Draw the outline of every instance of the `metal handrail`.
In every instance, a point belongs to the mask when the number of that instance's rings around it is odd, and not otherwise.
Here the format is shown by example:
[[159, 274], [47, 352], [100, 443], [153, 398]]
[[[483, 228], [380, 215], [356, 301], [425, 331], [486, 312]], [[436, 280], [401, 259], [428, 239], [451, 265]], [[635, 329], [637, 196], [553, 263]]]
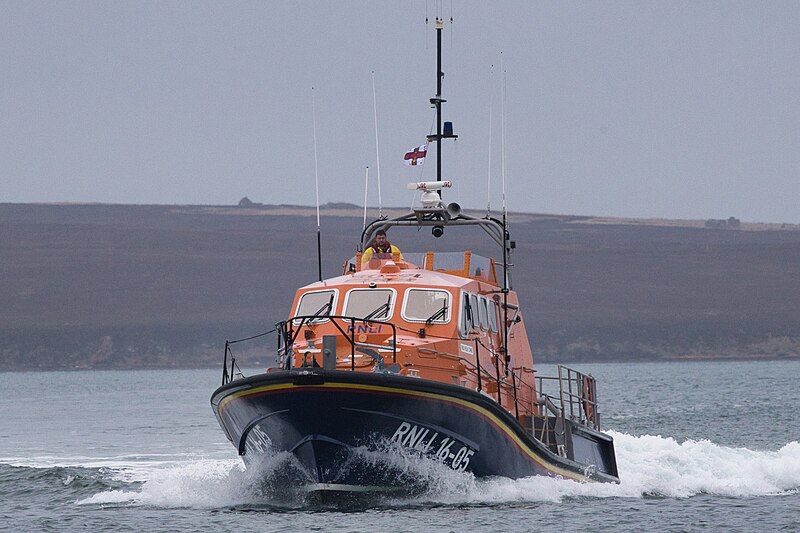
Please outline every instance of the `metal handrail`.
[[[238, 375], [243, 376], [243, 374], [237, 363], [230, 346], [239, 343], [253, 340], [268, 335], [277, 331], [277, 327], [271, 330], [247, 337], [234, 340], [225, 340], [223, 361], [222, 386], [233, 380], [236, 374], [233, 369], [238, 369]], [[227, 363], [229, 354], [231, 358], [230, 371], [228, 369], [228, 365]]]
[[[534, 371], [525, 367], [519, 367], [509, 368], [510, 380], [499, 372], [499, 354], [481, 343], [475, 338], [475, 360], [468, 359], [462, 356], [440, 351], [434, 348], [418, 348], [419, 352], [424, 352], [430, 354], [432, 359], [440, 357], [454, 361], [461, 362], [466, 372], [476, 378], [478, 392], [482, 392], [484, 378], [496, 383], [498, 395], [496, 399], [499, 404], [502, 391], [513, 398], [515, 418], [520, 419], [520, 404], [523, 403], [524, 415], [535, 415], [536, 411], [534, 403], [536, 396], [535, 384], [526, 383], [521, 375], [527, 373], [534, 374]], [[480, 364], [480, 346], [495, 358], [495, 375], [493, 375]], [[524, 387], [529, 391], [531, 400], [530, 408], [518, 396], [518, 391]], [[519, 370], [520, 376], [516, 375]]]
[[[286, 358], [284, 365], [287, 369], [291, 367], [291, 354], [294, 343], [303, 327], [309, 325], [313, 320], [320, 319], [330, 320], [350, 345], [351, 351], [351, 371], [355, 371], [355, 349], [357, 344], [355, 338], [355, 327], [357, 323], [387, 325], [392, 329], [392, 363], [397, 364], [397, 327], [391, 322], [372, 319], [367, 319], [344, 315], [296, 315], [280, 322], [276, 326], [279, 332], [279, 343], [283, 342], [278, 351], [279, 355]], [[350, 330], [349, 334], [337, 323], [341, 320], [350, 323]], [[299, 325], [295, 324], [296, 320], [300, 320]]]
[[[316, 319], [330, 319], [345, 339], [351, 344], [351, 371], [370, 365], [355, 365], [355, 349], [358, 344], [355, 340], [355, 327], [356, 323], [388, 325], [392, 331], [391, 341], [392, 355], [392, 363], [396, 365], [397, 357], [397, 327], [390, 322], [371, 319], [366, 319], [342, 315], [295, 315], [286, 320], [276, 323], [275, 328], [267, 332], [249, 337], [232, 341], [226, 340], [224, 350], [223, 361], [222, 386], [234, 380], [235, 375], [243, 375], [230, 348], [232, 344], [252, 340], [277, 331], [278, 335], [278, 345], [277, 350], [278, 356], [287, 358], [283, 366], [288, 369], [291, 364], [291, 355], [293, 345], [303, 327], [310, 324]], [[351, 330], [349, 334], [338, 324], [337, 320], [349, 321]], [[230, 365], [227, 363], [230, 355]], [[299, 320], [299, 324], [294, 323]], [[235, 368], [239, 372], [234, 372]]]
[[[525, 382], [520, 375], [519, 379], [515, 374], [516, 370], [524, 371], [529, 370], [521, 366], [510, 370], [512, 379], [508, 380], [499, 371], [499, 354], [475, 339], [475, 360], [468, 359], [462, 356], [441, 351], [434, 348], [419, 347], [418, 352], [431, 354], [431, 360], [439, 357], [462, 363], [466, 371], [476, 377], [478, 392], [482, 392], [484, 379], [496, 382], [498, 396], [496, 401], [500, 402], [501, 392], [505, 392], [514, 398], [514, 407], [516, 418], [519, 419], [519, 402], [517, 391], [523, 386], [528, 388], [531, 398], [535, 398], [535, 390], [533, 386]], [[481, 346], [495, 358], [495, 375], [493, 375], [480, 364], [480, 350]], [[533, 409], [529, 410], [524, 406], [527, 412], [533, 413]]]
[[[566, 418], [598, 430], [600, 429], [596, 384], [595, 377], [558, 364], [557, 376], [539, 376], [535, 370], [522, 367], [511, 368], [511, 379], [501, 378], [498, 353], [475, 339], [475, 362], [460, 355], [420, 347], [419, 351], [429, 353], [435, 358], [441, 358], [460, 363], [466, 372], [476, 377], [478, 392], [483, 391], [483, 381], [496, 381], [498, 404], [503, 392], [513, 397], [515, 417], [520, 420], [518, 390], [524, 387], [530, 392], [531, 410], [524, 404], [525, 413], [544, 419], [539, 439], [549, 445], [549, 437], [546, 433], [548, 411], [557, 418]], [[283, 366], [287, 369], [291, 368], [294, 343], [302, 330], [316, 319], [330, 320], [350, 345], [350, 360], [351, 372], [371, 365], [355, 365], [355, 352], [358, 344], [355, 339], [356, 323], [386, 325], [391, 328], [392, 364], [397, 363], [397, 328], [392, 322], [341, 315], [297, 315], [277, 323], [275, 329], [255, 336], [226, 342], [224, 351], [222, 385], [226, 384], [242, 373], [230, 348], [232, 344], [255, 339], [273, 332], [278, 331], [278, 355], [286, 358]], [[494, 358], [495, 373], [494, 377], [480, 362], [481, 346]], [[546, 392], [545, 383], [557, 382], [557, 396]], [[526, 383], [522, 376], [526, 373], [533, 374], [533, 384]], [[349, 334], [337, 321], [349, 322], [350, 328]], [[227, 361], [230, 355], [230, 369]]]
[[[501, 401], [503, 392], [513, 400], [515, 417], [520, 420], [520, 401], [523, 401], [523, 415], [545, 416], [543, 402], [561, 406], [558, 414], [565, 415], [569, 410], [570, 418], [574, 419], [577, 405], [578, 420], [588, 424], [591, 420], [583, 404], [589, 405], [596, 421], [597, 406], [594, 379], [573, 370], [559, 367], [561, 377], [538, 376], [534, 370], [523, 367], [509, 368], [511, 374], [510, 379], [500, 372], [499, 364], [500, 354], [475, 338], [475, 360], [433, 348], [420, 347], [419, 351], [431, 354], [432, 358], [442, 358], [461, 364], [465, 372], [475, 378], [479, 392], [483, 390], [485, 382], [495, 382], [497, 389], [497, 402]], [[359, 318], [345, 315], [296, 315], [276, 324], [275, 330], [236, 341], [226, 341], [223, 365], [223, 385], [233, 380], [234, 376], [241, 373], [230, 350], [230, 344], [254, 339], [274, 331], [278, 331], [278, 356], [285, 358], [281, 365], [287, 369], [291, 368], [295, 342], [303, 329], [319, 319], [330, 320], [350, 345], [350, 371], [366, 368], [375, 363], [355, 365], [355, 351], [359, 344], [355, 339], [357, 323], [387, 325], [391, 328], [392, 363], [397, 364], [397, 328], [393, 323], [380, 320]], [[591, 379], [591, 394], [588, 398], [579, 387], [577, 395], [572, 388], [572, 383], [587, 377]], [[559, 395], [557, 399], [543, 392], [544, 381], [559, 381]], [[483, 349], [494, 358], [494, 374], [480, 362], [480, 353]], [[523, 389], [529, 392], [530, 404], [520, 398], [518, 392]], [[534, 376], [533, 383], [526, 383], [524, 376], [527, 372]], [[338, 321], [349, 323], [350, 331], [345, 331]], [[230, 356], [230, 371], [228, 367], [228, 356]]]
[[[562, 415], [574, 421], [598, 430], [600, 429], [596, 384], [595, 378], [589, 374], [582, 373], [562, 365], [557, 366], [558, 371], [557, 376], [535, 376], [540, 397], [545, 397], [554, 402], [560, 409]], [[557, 382], [556, 395], [546, 393], [546, 383]]]

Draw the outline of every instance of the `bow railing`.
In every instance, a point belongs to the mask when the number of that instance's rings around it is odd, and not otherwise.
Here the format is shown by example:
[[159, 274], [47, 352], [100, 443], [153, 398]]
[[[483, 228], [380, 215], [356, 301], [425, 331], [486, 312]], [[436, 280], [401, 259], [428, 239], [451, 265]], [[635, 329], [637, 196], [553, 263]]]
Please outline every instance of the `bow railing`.
[[[356, 338], [356, 325], [361, 324], [377, 325], [381, 327], [388, 326], [391, 330], [391, 340], [390, 345], [392, 353], [392, 364], [397, 364], [397, 328], [393, 323], [386, 321], [342, 315], [296, 315], [275, 325], [279, 334], [278, 349], [279, 365], [283, 368], [288, 369], [292, 368], [292, 363], [295, 343], [301, 332], [319, 324], [313, 322], [320, 320], [330, 321], [341, 335], [336, 338], [344, 338], [348, 343], [350, 350], [350, 370], [356, 371], [355, 359], [357, 348], [367, 347], [366, 343], [359, 343]], [[350, 325], [347, 329], [343, 328], [340, 322]]]
[[[222, 384], [224, 385], [243, 375], [231, 348], [235, 344], [253, 340], [277, 332], [277, 346], [278, 368], [292, 369], [296, 350], [296, 343], [301, 333], [319, 325], [322, 320], [333, 324], [337, 333], [336, 338], [343, 338], [349, 346], [349, 356], [350, 370], [354, 371], [363, 365], [356, 366], [356, 352], [365, 353], [373, 359], [368, 366], [375, 365], [375, 369], [391, 372], [397, 369], [397, 328], [392, 322], [341, 315], [295, 315], [286, 320], [278, 322], [272, 330], [245, 338], [225, 341], [223, 363]], [[386, 327], [391, 328], [391, 335], [388, 344], [379, 346], [357, 341], [357, 330], [360, 325], [377, 325], [381, 328]], [[323, 366], [309, 350], [305, 354], [299, 366]], [[391, 349], [391, 367], [387, 367], [379, 352]], [[320, 352], [325, 348], [314, 348], [315, 352]], [[334, 361], [337, 354], [333, 353]]]

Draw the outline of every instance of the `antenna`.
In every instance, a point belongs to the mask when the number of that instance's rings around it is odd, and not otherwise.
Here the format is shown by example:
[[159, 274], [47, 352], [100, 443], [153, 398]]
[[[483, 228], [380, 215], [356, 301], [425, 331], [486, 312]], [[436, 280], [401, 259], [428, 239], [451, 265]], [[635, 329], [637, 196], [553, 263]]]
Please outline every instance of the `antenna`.
[[506, 207], [506, 151], [505, 142], [506, 138], [505, 133], [505, 122], [506, 118], [505, 111], [506, 89], [506, 73], [503, 62], [503, 56], [501, 51], [501, 69], [503, 77], [502, 82], [501, 105], [501, 153], [502, 197], [502, 208], [505, 217]]
[[367, 165], [366, 170], [365, 185], [364, 200], [363, 223], [363, 230], [367, 229], [366, 228], [367, 214], [368, 190], [369, 168]]
[[426, 51], [428, 48], [428, 39], [427, 26], [429, 22], [429, 18], [428, 14], [429, 8], [429, 4], [428, 0], [426, 0], [426, 7], [425, 26], [426, 24], [425, 33], [425, 45]]
[[321, 236], [320, 213], [319, 187], [318, 166], [317, 142], [316, 125], [316, 112], [314, 87], [312, 85], [312, 113], [313, 131], [314, 153], [315, 177], [316, 209], [317, 233], [317, 246], [318, 272], [319, 282], [323, 281], [322, 273], [321, 250]]
[[378, 196], [379, 218], [383, 217], [382, 209], [381, 186], [380, 160], [379, 149], [378, 126], [375, 81], [375, 74], [373, 69], [372, 74], [373, 107], [374, 113], [375, 136], [377, 171], [377, 188]]
[[450, 30], [450, 44], [451, 50], [453, 47], [453, 33], [454, 35], [453, 26], [453, 0], [451, 0], [450, 5], [450, 18], [449, 20], [451, 29]]
[[492, 117], [493, 97], [492, 93], [493, 67], [493, 63], [490, 68], [490, 86], [489, 109], [489, 122], [488, 145], [488, 155], [487, 190], [487, 217], [490, 217], [491, 207], [491, 171], [492, 169], [491, 165], [492, 155]]

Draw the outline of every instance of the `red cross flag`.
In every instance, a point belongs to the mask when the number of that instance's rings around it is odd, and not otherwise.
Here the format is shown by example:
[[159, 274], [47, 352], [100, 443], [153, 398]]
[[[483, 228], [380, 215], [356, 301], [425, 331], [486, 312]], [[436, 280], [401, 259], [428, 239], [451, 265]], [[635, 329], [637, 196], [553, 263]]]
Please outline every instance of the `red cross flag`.
[[404, 164], [408, 166], [414, 166], [419, 165], [424, 163], [424, 159], [427, 154], [427, 143], [415, 148], [409, 152], [406, 153], [404, 157]]

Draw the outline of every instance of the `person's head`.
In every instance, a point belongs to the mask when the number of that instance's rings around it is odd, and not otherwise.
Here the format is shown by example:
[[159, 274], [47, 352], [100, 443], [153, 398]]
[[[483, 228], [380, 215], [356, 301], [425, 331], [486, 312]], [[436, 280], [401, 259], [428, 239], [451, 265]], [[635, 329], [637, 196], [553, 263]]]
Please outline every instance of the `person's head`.
[[382, 246], [386, 244], [387, 240], [386, 231], [384, 230], [378, 230], [375, 234], [374, 243], [379, 246]]

